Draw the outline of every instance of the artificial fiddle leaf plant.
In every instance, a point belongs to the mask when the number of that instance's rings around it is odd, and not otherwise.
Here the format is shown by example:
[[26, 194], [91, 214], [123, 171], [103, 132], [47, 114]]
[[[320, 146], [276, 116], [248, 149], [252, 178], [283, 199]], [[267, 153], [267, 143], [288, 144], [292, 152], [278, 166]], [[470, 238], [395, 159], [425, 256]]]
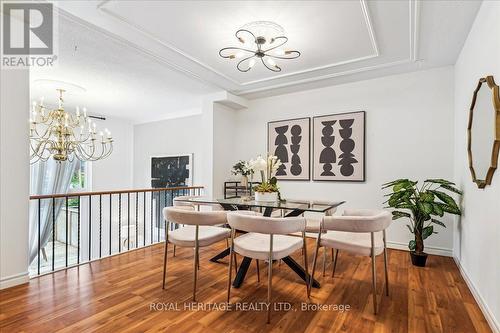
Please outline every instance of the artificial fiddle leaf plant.
[[[425, 260], [427, 256], [424, 252], [424, 240], [433, 234], [438, 233], [434, 229], [435, 226], [447, 227], [439, 218], [443, 217], [446, 212], [455, 215], [461, 215], [461, 211], [454, 199], [447, 192], [451, 192], [459, 195], [463, 194], [460, 190], [456, 188], [454, 183], [443, 179], [426, 179], [421, 186], [418, 186], [418, 181], [414, 181], [406, 179], [399, 179], [383, 184], [382, 189], [391, 189], [390, 193], [386, 194], [388, 207], [396, 209], [392, 213], [392, 219], [408, 218], [410, 222], [407, 226], [410, 232], [414, 235], [414, 239], [409, 242], [409, 246], [412, 256], [412, 260], [415, 265], [421, 266], [425, 266]], [[423, 258], [420, 263], [418, 257]]]

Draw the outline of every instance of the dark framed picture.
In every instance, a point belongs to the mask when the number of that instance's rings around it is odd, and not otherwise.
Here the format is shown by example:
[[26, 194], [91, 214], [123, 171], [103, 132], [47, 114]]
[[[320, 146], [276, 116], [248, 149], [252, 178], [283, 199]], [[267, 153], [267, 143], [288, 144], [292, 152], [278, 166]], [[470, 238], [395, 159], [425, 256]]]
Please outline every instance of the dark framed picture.
[[268, 154], [276, 155], [280, 159], [283, 164], [276, 172], [276, 178], [280, 180], [310, 180], [310, 118], [293, 119], [269, 122], [268, 125]]
[[357, 181], [361, 182], [365, 181], [365, 111], [360, 111], [356, 112], [344, 113], [322, 116], [313, 117], [313, 180], [322, 181]]
[[151, 186], [154, 188], [179, 187], [184, 186], [192, 186], [193, 172], [193, 154], [184, 154], [182, 155], [174, 155], [155, 157], [151, 157]]

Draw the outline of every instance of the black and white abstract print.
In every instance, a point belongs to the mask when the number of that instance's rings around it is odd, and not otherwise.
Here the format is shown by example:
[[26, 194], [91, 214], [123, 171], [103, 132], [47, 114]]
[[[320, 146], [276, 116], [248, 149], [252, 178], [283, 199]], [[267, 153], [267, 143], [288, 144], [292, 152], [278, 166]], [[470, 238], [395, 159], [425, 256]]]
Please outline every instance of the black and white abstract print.
[[310, 118], [301, 118], [295, 119], [271, 122], [268, 123], [268, 153], [277, 156], [283, 164], [276, 172], [277, 179], [284, 180], [310, 180]]
[[365, 181], [365, 111], [359, 112], [345, 113], [325, 116], [313, 117], [313, 180]]

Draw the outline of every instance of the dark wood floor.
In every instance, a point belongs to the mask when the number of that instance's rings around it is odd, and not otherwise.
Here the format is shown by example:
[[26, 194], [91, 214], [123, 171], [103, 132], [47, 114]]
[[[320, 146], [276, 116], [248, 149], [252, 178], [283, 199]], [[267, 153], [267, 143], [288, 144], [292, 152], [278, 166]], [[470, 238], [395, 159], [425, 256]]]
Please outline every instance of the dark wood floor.
[[[322, 287], [313, 291], [311, 300], [307, 301], [303, 282], [285, 265], [274, 264], [273, 301], [292, 305], [292, 311], [274, 311], [271, 324], [266, 325], [266, 311], [196, 311], [184, 310], [185, 305], [190, 304], [192, 293], [192, 249], [177, 249], [177, 256], [170, 263], [167, 290], [161, 290], [163, 250], [161, 244], [31, 280], [29, 284], [0, 291], [0, 332], [152, 332], [156, 331], [181, 332], [428, 332], [491, 332], [486, 322], [452, 259], [430, 255], [427, 268], [414, 268], [409, 263], [408, 252], [389, 250], [391, 295], [387, 298], [382, 291], [383, 273], [381, 255], [379, 259], [379, 315], [372, 315], [370, 259], [340, 254], [335, 278], [331, 279], [331, 266], [327, 266], [327, 277], [319, 277]], [[224, 247], [223, 242], [214, 248], [201, 249], [201, 268], [198, 283], [198, 301], [203, 304], [224, 304], [226, 299], [227, 265], [208, 262], [209, 258]], [[250, 268], [245, 282], [239, 290], [233, 289], [232, 303], [265, 302], [267, 293], [266, 269], [261, 262], [262, 281], [258, 284], [254, 263]], [[350, 311], [300, 311], [302, 302], [326, 305], [350, 305]], [[180, 311], [160, 309], [170, 304], [179, 307]], [[300, 261], [300, 252], [295, 257]], [[310, 240], [311, 251], [314, 243]]]

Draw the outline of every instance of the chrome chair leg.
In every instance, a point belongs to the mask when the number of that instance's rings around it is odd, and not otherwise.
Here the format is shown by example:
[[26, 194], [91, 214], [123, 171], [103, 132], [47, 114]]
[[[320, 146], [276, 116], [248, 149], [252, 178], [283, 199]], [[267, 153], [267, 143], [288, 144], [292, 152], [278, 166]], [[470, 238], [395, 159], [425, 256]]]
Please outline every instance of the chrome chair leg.
[[271, 315], [271, 300], [272, 280], [272, 269], [273, 259], [272, 255], [273, 247], [273, 236], [271, 233], [270, 238], [270, 249], [269, 253], [268, 272], [268, 293], [267, 298], [268, 302], [267, 317], [267, 321], [268, 325], [270, 323]]
[[230, 261], [228, 271], [228, 280], [227, 299], [227, 303], [231, 302], [230, 301], [230, 296], [232, 277], [232, 272], [233, 256], [235, 260], [235, 255], [233, 251], [234, 247], [233, 245], [234, 235], [234, 230], [232, 230], [231, 232], [231, 236], [230, 255]]
[[389, 288], [388, 269], [388, 260], [386, 242], [386, 232], [387, 231], [383, 230], [384, 252], [384, 262], [385, 278], [385, 282], [386, 296], [389, 296]]
[[308, 269], [308, 264], [307, 249], [307, 245], [305, 233], [304, 231], [302, 235], [303, 239], [303, 250], [304, 256], [303, 254], [304, 261], [304, 265], [306, 277], [305, 281], [306, 287], [306, 294], [308, 297], [309, 293], [309, 281], [310, 277]]
[[[333, 258], [333, 263], [332, 274], [332, 278], [333, 278], [335, 273], [337, 262], [339, 250], [337, 248], [335, 251], [335, 256]], [[333, 252], [333, 249], [332, 250]]]
[[165, 232], [165, 242], [164, 259], [163, 278], [162, 289], [165, 289], [166, 275], [167, 271], [167, 265], [168, 247], [168, 222], [169, 224], [168, 220], [166, 223]]
[[199, 231], [199, 227], [200, 226], [196, 225], [195, 234], [195, 241], [194, 260], [194, 264], [193, 268], [194, 272], [193, 277], [194, 277], [193, 286], [193, 302], [197, 301], [196, 300], [197, 276], [198, 278], [199, 256], [199, 248], [198, 239]]
[[376, 280], [376, 262], [375, 258], [374, 237], [374, 232], [371, 232], [371, 251], [372, 271], [372, 287], [373, 299], [374, 313], [376, 316], [377, 312], [377, 301]]
[[317, 259], [319, 249], [320, 245], [320, 239], [321, 235], [319, 233], [316, 244], [315, 253], [313, 261], [312, 272], [309, 279], [309, 292], [308, 297], [310, 297], [312, 286], [313, 280], [314, 282], [314, 277]]
[[323, 254], [323, 270], [322, 274], [323, 278], [325, 276], [326, 268], [326, 257], [327, 249], [328, 248], [324, 247]]

